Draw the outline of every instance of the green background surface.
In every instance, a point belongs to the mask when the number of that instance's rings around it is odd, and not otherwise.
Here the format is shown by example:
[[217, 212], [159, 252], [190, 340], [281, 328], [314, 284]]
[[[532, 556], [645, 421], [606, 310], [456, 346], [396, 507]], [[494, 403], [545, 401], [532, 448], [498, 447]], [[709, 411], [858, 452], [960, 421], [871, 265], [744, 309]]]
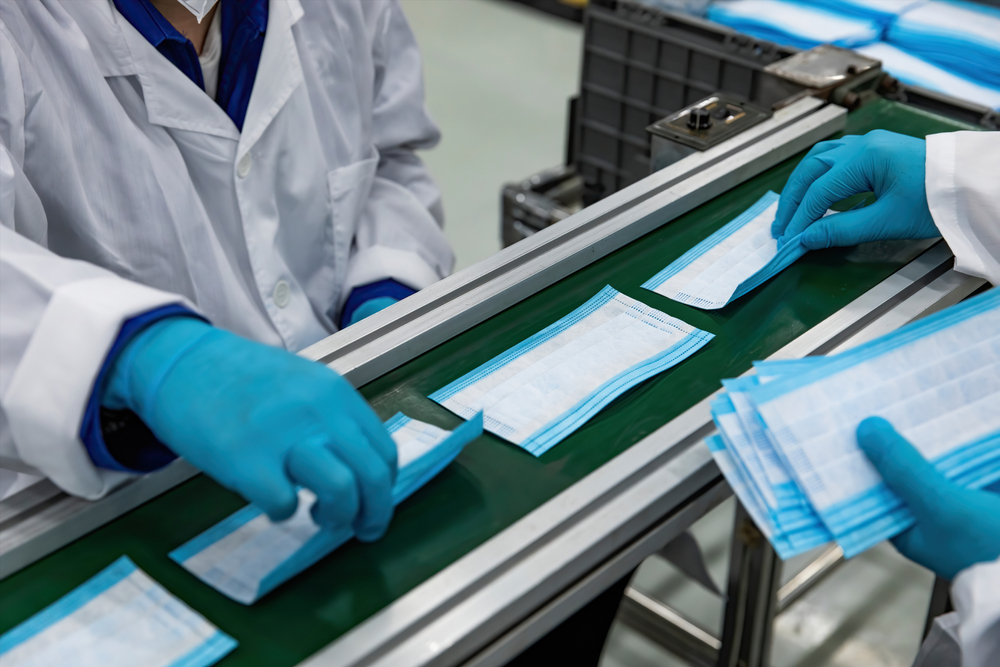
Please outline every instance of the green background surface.
[[[574, 434], [539, 458], [488, 434], [471, 443], [450, 467], [400, 506], [386, 538], [374, 544], [349, 543], [249, 608], [232, 601], [205, 585], [167, 558], [168, 553], [243, 506], [245, 501], [203, 476], [196, 477], [0, 582], [0, 631], [7, 630], [52, 603], [124, 554], [162, 585], [240, 643], [220, 665], [295, 665], [718, 389], [720, 378], [739, 376], [757, 359], [765, 358], [899, 269], [913, 254], [910, 244], [890, 243], [810, 253], [768, 283], [723, 309], [702, 312], [640, 288], [642, 283], [749, 206], [768, 190], [780, 191], [803, 152], [490, 319], [362, 388], [383, 420], [397, 412], [450, 429], [461, 421], [426, 396], [572, 311], [608, 284], [629, 296], [716, 335], [713, 340], [688, 360], [624, 394]], [[846, 133], [859, 134], [879, 127], [917, 136], [970, 127], [893, 103], [879, 101], [850, 114]]]

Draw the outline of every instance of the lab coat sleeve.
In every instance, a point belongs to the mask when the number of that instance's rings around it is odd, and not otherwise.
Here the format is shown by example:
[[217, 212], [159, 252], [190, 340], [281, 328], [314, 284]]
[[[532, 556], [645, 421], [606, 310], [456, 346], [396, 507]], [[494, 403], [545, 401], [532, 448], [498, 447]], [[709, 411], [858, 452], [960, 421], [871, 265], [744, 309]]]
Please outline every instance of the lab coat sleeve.
[[417, 291], [448, 275], [455, 259], [442, 231], [443, 217], [440, 192], [415, 150], [434, 147], [441, 135], [425, 109], [421, 58], [415, 39], [396, 0], [379, 0], [364, 4], [369, 15], [375, 76], [372, 128], [375, 147], [379, 153], [379, 162], [369, 198], [356, 233], [342, 301], [346, 300], [353, 288], [391, 278]]
[[1000, 188], [996, 185], [1000, 167], [1000, 132], [965, 131], [927, 136], [926, 146], [926, 189], [928, 204], [936, 225], [955, 256], [955, 270], [986, 279], [994, 285], [1000, 285]]
[[18, 56], [4, 27], [0, 24], [0, 235], [0, 467], [46, 476], [65, 491], [89, 499], [98, 498], [129, 475], [94, 467], [80, 438], [81, 421], [97, 374], [124, 320], [164, 305], [184, 302], [181, 297], [133, 283], [91, 264], [61, 257], [47, 249], [46, 212], [22, 168], [25, 151], [25, 118], [30, 109], [31, 94], [25, 95]]
[[1000, 653], [1000, 558], [991, 562], [977, 564], [959, 572], [952, 585], [952, 600], [959, 619], [958, 632], [962, 655], [962, 667], [987, 667], [996, 665], [996, 660]]

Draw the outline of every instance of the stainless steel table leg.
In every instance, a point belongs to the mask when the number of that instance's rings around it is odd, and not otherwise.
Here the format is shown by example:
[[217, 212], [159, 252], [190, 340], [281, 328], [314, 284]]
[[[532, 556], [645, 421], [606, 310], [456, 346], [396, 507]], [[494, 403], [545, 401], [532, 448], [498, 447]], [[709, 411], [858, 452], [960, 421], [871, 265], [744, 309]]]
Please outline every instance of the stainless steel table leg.
[[781, 561], [767, 540], [759, 531], [741, 504], [737, 503], [728, 580], [728, 598], [725, 611], [721, 650], [718, 663], [719, 667], [762, 667], [768, 663], [771, 646], [773, 622], [777, 607], [777, 591], [780, 583]]
[[932, 592], [922, 637], [924, 640], [932, 628], [935, 618], [953, 610], [950, 595], [950, 581], [938, 576], [936, 577], [933, 585]]

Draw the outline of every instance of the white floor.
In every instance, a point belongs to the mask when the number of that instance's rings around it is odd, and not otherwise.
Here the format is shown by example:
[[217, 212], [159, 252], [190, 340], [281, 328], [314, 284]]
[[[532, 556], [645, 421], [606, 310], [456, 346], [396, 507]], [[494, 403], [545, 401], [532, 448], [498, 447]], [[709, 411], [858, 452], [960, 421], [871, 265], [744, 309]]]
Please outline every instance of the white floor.
[[427, 106], [444, 133], [440, 146], [422, 155], [443, 191], [447, 235], [457, 256], [456, 269], [465, 268], [500, 249], [500, 190], [504, 182], [519, 181], [538, 171], [564, 163], [567, 102], [578, 88], [582, 31], [579, 26], [504, 0], [402, 0], [403, 8], [416, 35], [424, 58]]
[[[499, 250], [499, 193], [502, 185], [564, 161], [567, 99], [578, 90], [581, 35], [580, 27], [502, 0], [401, 0], [424, 54], [428, 107], [445, 135], [440, 147], [423, 155], [443, 190], [447, 234], [457, 254], [457, 269], [465, 267]], [[776, 624], [772, 664], [776, 667], [908, 667], [916, 654], [932, 581], [931, 574], [901, 558], [887, 543], [853, 559], [781, 615]], [[632, 585], [669, 605], [717, 636], [721, 631], [722, 602], [679, 574], [667, 563], [651, 557], [639, 570]], [[661, 648], [626, 627], [616, 624], [606, 645], [601, 667], [667, 667], [683, 664]], [[692, 530], [704, 550], [716, 581], [722, 585], [726, 573], [733, 506], [728, 502], [704, 519]]]

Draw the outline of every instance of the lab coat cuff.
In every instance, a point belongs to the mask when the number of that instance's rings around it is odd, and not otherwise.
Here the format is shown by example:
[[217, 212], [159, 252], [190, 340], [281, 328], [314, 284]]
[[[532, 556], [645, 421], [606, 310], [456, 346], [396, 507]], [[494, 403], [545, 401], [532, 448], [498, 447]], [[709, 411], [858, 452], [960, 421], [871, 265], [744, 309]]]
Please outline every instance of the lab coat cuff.
[[959, 632], [963, 656], [963, 664], [982, 666], [993, 664], [991, 659], [1000, 653], [1000, 590], [1000, 558], [992, 561], [978, 563], [960, 571], [953, 581], [951, 591], [953, 604], [960, 620]]
[[83, 418], [98, 375], [124, 323], [137, 315], [173, 304], [181, 304], [193, 310], [181, 297], [113, 276], [71, 282], [54, 291], [11, 379], [3, 399], [13, 440], [22, 460], [40, 471], [66, 492], [88, 499], [97, 499], [131, 475], [122, 471], [98, 469], [94, 464], [80, 437]]
[[[134, 473], [148, 473], [170, 463], [178, 457], [161, 443], [155, 437], [131, 411], [113, 411], [102, 408], [103, 390], [105, 380], [119, 354], [134, 337], [149, 326], [166, 318], [187, 316], [204, 319], [185, 306], [178, 304], [171, 304], [135, 316], [125, 321], [108, 353], [93, 385], [81, 423], [80, 437], [94, 465], [103, 469]], [[110, 437], [111, 447], [105, 436], [105, 430]]]
[[384, 280], [391, 279], [416, 291], [420, 290], [436, 282], [442, 278], [432, 266], [415, 253], [385, 246], [374, 246], [357, 251], [352, 257], [338, 309], [342, 311], [355, 288]]
[[925, 185], [928, 207], [937, 228], [955, 256], [955, 270], [970, 275], [986, 279], [995, 285], [1000, 284], [1000, 265], [985, 259], [989, 254], [984, 247], [981, 239], [977, 238], [970, 216], [973, 205], [970, 195], [974, 198], [975, 194], [970, 192], [957, 170], [962, 168], [959, 157], [960, 145], [964, 132], [954, 132], [927, 136], [926, 140]]
[[342, 310], [340, 320], [340, 327], [344, 328], [349, 325], [355, 312], [365, 303], [373, 299], [388, 297], [399, 301], [415, 293], [415, 290], [392, 279], [387, 279], [364, 285], [358, 286], [352, 290]]

